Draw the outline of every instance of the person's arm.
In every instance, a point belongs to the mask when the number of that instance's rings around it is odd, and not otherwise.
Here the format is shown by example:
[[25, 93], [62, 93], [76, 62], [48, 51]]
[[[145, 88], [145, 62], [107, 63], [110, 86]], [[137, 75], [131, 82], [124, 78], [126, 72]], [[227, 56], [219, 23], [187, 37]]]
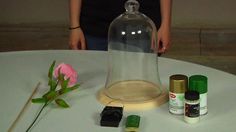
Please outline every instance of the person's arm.
[[170, 37], [171, 21], [171, 14], [172, 0], [160, 0], [161, 12], [161, 19], [162, 17], [161, 25], [158, 31], [158, 42], [159, 48], [158, 52], [161, 53], [163, 53], [169, 48], [170, 44]]
[[[80, 25], [80, 15], [82, 3], [82, 0], [69, 0], [69, 8], [70, 24], [70, 28], [72, 28], [79, 27]], [[86, 47], [85, 38], [82, 30], [81, 27], [80, 28], [72, 29], [70, 31], [70, 37], [69, 44], [70, 48], [75, 49], [86, 49]]]

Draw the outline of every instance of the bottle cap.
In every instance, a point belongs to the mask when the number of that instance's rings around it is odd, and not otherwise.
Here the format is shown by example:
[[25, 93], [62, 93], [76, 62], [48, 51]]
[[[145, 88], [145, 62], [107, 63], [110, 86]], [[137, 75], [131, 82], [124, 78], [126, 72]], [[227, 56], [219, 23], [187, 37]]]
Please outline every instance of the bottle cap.
[[187, 90], [188, 82], [188, 77], [185, 75], [180, 74], [177, 74], [170, 76], [170, 92], [177, 93], [183, 93]]
[[197, 91], [201, 94], [206, 93], [208, 91], [207, 86], [207, 77], [202, 75], [194, 75], [190, 77], [189, 80], [189, 90]]
[[185, 92], [185, 99], [187, 100], [191, 100], [191, 101], [195, 100], [199, 100], [199, 92], [195, 91], [189, 91]]

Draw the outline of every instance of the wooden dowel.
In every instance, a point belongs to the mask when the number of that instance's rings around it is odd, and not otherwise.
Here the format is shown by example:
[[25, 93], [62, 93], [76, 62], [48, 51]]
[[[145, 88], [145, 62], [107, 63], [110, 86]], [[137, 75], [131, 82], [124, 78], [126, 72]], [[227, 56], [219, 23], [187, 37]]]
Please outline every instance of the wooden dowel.
[[36, 86], [33, 92], [32, 93], [23, 107], [17, 117], [11, 125], [9, 129], [8, 128], [8, 132], [12, 132], [15, 126], [18, 122], [20, 118], [21, 118], [25, 111], [27, 107], [30, 103], [32, 98], [36, 93], [41, 83], [39, 82]]

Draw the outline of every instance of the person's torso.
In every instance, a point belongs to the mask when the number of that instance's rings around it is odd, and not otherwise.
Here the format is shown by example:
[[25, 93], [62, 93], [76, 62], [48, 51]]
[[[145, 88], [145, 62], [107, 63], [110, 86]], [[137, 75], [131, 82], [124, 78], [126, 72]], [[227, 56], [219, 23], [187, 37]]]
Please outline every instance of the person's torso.
[[[82, 0], [82, 4], [80, 21], [82, 29], [83, 29], [84, 33], [96, 36], [103, 37], [107, 37], [107, 34], [110, 23], [117, 17], [125, 11], [124, 5], [127, 0]], [[140, 4], [140, 6], [139, 11], [151, 18], [154, 22], [156, 25], [158, 29], [159, 27], [161, 22], [160, 7], [160, 1], [158, 0], [138, 0]]]

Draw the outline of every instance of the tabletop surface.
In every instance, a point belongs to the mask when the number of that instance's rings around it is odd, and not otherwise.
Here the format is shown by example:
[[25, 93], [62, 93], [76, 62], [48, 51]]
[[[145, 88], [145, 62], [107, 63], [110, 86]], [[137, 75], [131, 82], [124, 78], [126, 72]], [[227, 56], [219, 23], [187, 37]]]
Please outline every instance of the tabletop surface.
[[[125, 118], [123, 118], [118, 128], [106, 127], [100, 127], [99, 123], [100, 117], [100, 113], [104, 107], [96, 100], [96, 95], [99, 90], [104, 87], [107, 73], [107, 52], [97, 51], [83, 51], [61, 50], [48, 50], [44, 51], [32, 51], [10, 52], [4, 52], [0, 53], [0, 112], [0, 131], [7, 131], [10, 126], [15, 119], [34, 89], [38, 81], [42, 83], [39, 91], [34, 97], [40, 97], [47, 86], [47, 76], [48, 68], [55, 59], [57, 64], [62, 62], [70, 64], [78, 71], [80, 88], [63, 97], [71, 106], [69, 109], [65, 109], [59, 108], [52, 104], [45, 109], [33, 128], [31, 132], [40, 132], [44, 131], [73, 132], [120, 132], [124, 131]], [[201, 131], [218, 132], [235, 132], [236, 126], [235, 124], [236, 120], [236, 95], [236, 76], [231, 74], [207, 67], [195, 64], [166, 58], [160, 57], [158, 60], [158, 65], [160, 78], [163, 85], [168, 88], [169, 76], [175, 74], [184, 74], [188, 76], [199, 74], [204, 75], [208, 77], [208, 114], [200, 118], [200, 122], [193, 125], [185, 123], [182, 116], [173, 115], [168, 112], [168, 103], [154, 109], [143, 111], [136, 111], [124, 112], [124, 117], [130, 114], [139, 114], [141, 118], [140, 132], [179, 132], [183, 131], [197, 132]], [[25, 131], [36, 115], [42, 105], [36, 104], [30, 104], [26, 111], [15, 127], [14, 131]]]

